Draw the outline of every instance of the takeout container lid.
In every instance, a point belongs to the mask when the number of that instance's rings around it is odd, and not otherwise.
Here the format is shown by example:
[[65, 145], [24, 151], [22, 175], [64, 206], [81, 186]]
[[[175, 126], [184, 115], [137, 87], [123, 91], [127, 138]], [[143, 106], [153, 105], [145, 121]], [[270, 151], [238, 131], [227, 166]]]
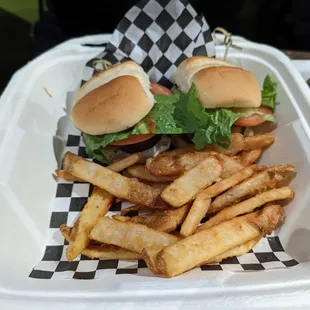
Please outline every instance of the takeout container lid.
[[[37, 280], [28, 277], [29, 271], [41, 257], [44, 250], [44, 243], [56, 187], [55, 181], [50, 175], [58, 165], [57, 149], [63, 141], [53, 139], [61, 121], [65, 121], [66, 100], [71, 100], [81, 78], [85, 62], [99, 53], [103, 47], [89, 47], [84, 44], [101, 44], [109, 40], [110, 34], [89, 36], [68, 41], [43, 54], [15, 73], [1, 97], [0, 106], [0, 151], [1, 179], [0, 202], [3, 207], [0, 223], [3, 232], [1, 236], [2, 254], [0, 260], [0, 297], [28, 298], [52, 300], [103, 300], [108, 301], [157, 299], [180, 300], [208, 299], [208, 306], [216, 306], [220, 297], [232, 310], [234, 305], [240, 306], [240, 302], [255, 299], [257, 305], [266, 305], [274, 307], [280, 302], [288, 306], [290, 301], [289, 296], [300, 294], [300, 302], [307, 302], [304, 298], [310, 293], [310, 263], [306, 261], [291, 269], [256, 272], [244, 272], [236, 273], [222, 272], [219, 276], [208, 272], [203, 280], [195, 281], [194, 275], [182, 281], [183, 276], [172, 279], [150, 278], [136, 277], [134, 282], [129, 279], [121, 283], [116, 279], [107, 283], [104, 279], [90, 281], [60, 280]], [[275, 76], [281, 86], [281, 90], [290, 103], [290, 108], [298, 117], [297, 126], [302, 134], [300, 138], [304, 147], [305, 159], [310, 149], [309, 145], [310, 129], [310, 92], [304, 80], [288, 58], [281, 52], [271, 47], [247, 41], [235, 36], [234, 40], [244, 51], [230, 50], [228, 59], [236, 62], [241, 66], [253, 69], [262, 78], [267, 72], [261, 69], [262, 66]], [[307, 205], [310, 191], [304, 191], [302, 195], [295, 198]], [[223, 57], [224, 47], [216, 46], [217, 57]], [[288, 115], [280, 109], [279, 122], [282, 117], [287, 121]], [[288, 225], [292, 225], [298, 214], [292, 212], [292, 219]], [[310, 256], [310, 246], [301, 245], [304, 249]], [[305, 162], [305, 169], [310, 165]], [[255, 305], [251, 304], [251, 308], [255, 309]], [[46, 94], [45, 88], [51, 96]]]

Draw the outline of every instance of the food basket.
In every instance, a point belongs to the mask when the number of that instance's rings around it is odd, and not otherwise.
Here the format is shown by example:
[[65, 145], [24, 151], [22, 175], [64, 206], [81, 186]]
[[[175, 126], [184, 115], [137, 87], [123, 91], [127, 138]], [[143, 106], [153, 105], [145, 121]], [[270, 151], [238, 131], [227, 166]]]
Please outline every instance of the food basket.
[[[142, 273], [134, 274], [127, 273], [118, 275], [112, 274], [90, 280], [58, 276], [42, 279], [29, 277], [29, 273], [39, 261], [49, 270], [56, 270], [52, 260], [41, 261], [46, 249], [46, 244], [52, 239], [54, 243], [49, 246], [59, 246], [62, 241], [55, 236], [57, 228], [50, 228], [51, 213], [55, 211], [54, 206], [57, 183], [52, 173], [59, 165], [67, 144], [68, 131], [71, 127], [69, 113], [73, 97], [80, 85], [85, 64], [90, 59], [102, 51], [102, 44], [109, 41], [111, 35], [99, 35], [75, 39], [64, 43], [47, 52], [31, 62], [15, 74], [1, 97], [0, 107], [1, 141], [0, 148], [1, 182], [0, 199], [2, 207], [1, 225], [2, 229], [1, 239], [2, 251], [0, 266], [1, 274], [0, 294], [4, 297], [15, 296], [15, 298], [77, 299], [116, 300], [154, 300], [161, 298], [173, 300], [196, 299], [205, 298], [213, 302], [219, 297], [237, 302], [238, 298], [248, 298], [270, 294], [277, 296], [288, 296], [301, 290], [305, 292], [310, 289], [310, 275], [309, 216], [310, 134], [310, 92], [304, 80], [292, 63], [283, 53], [271, 47], [233, 37], [233, 41], [238, 43], [242, 50], [230, 49], [227, 60], [252, 72], [261, 84], [267, 73], [273, 75], [278, 83], [278, 100], [281, 104], [276, 113], [278, 125], [274, 133], [276, 141], [272, 147], [264, 152], [260, 163], [268, 165], [283, 163], [292, 163], [296, 166], [297, 175], [292, 182], [296, 197], [285, 209], [287, 217], [285, 223], [275, 232], [281, 242], [282, 250], [272, 249], [296, 263], [283, 267], [267, 268], [268, 266], [275, 267], [275, 261], [265, 261], [263, 270], [210, 270], [202, 274], [194, 272], [170, 279], [161, 278]], [[216, 45], [216, 57], [223, 58], [225, 47]], [[280, 300], [276, 298], [268, 302], [269, 305]], [[86, 263], [84, 268], [90, 267]]]

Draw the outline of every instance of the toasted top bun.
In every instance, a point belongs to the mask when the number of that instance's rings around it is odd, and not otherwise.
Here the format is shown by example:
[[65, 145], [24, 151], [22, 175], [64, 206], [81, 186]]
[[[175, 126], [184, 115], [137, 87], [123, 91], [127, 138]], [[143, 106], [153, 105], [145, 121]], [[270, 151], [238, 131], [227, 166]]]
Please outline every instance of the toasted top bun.
[[187, 93], [193, 83], [195, 84], [201, 104], [207, 108], [220, 108], [243, 107], [258, 107], [261, 103], [261, 92], [259, 84], [253, 74], [234, 65], [228, 62], [203, 56], [194, 56], [183, 61], [179, 66], [174, 76], [174, 81], [182, 92]]
[[117, 65], [102, 72], [92, 78], [81, 87], [74, 100], [71, 112], [71, 119], [75, 127], [83, 132], [92, 135], [96, 135], [113, 133], [125, 130], [133, 126], [149, 113], [155, 101], [153, 95], [150, 90], [150, 82], [148, 76], [139, 65], [132, 61], [128, 61]]

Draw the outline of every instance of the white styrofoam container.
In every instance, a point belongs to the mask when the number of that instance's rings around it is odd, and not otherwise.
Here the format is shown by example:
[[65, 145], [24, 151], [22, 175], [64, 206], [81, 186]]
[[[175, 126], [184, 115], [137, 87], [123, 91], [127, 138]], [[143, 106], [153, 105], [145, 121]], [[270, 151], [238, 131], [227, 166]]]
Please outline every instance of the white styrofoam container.
[[[0, 219], [1, 234], [0, 239], [1, 248], [0, 265], [0, 298], [11, 298], [78, 301], [77, 300], [117, 301], [128, 300], [162, 300], [207, 299], [209, 306], [219, 298], [232, 309], [242, 300], [249, 302], [255, 298], [256, 304], [250, 304], [253, 309], [264, 303], [275, 308], [277, 302], [283, 301], [281, 308], [288, 306], [294, 297], [303, 293], [306, 297], [310, 292], [310, 205], [310, 105], [310, 92], [303, 78], [287, 57], [276, 49], [235, 38], [243, 51], [230, 50], [228, 60], [251, 71], [261, 83], [268, 72], [278, 80], [278, 99], [281, 103], [277, 110], [278, 127], [275, 131], [276, 143], [263, 154], [261, 162], [268, 165], [287, 163], [295, 164], [298, 174], [291, 184], [297, 196], [285, 209], [287, 216], [286, 222], [278, 231], [282, 243], [288, 254], [300, 262], [299, 266], [280, 270], [230, 273], [225, 271], [206, 273], [204, 279], [197, 281], [194, 274], [189, 277], [184, 275], [171, 279], [165, 279], [154, 277], [124, 276], [122, 281], [117, 277], [93, 280], [41, 280], [29, 278], [29, 273], [34, 265], [41, 259], [45, 246], [45, 240], [56, 188], [52, 173], [58, 165], [58, 160], [66, 138], [64, 133], [68, 119], [66, 109], [70, 105], [73, 93], [78, 89], [85, 62], [99, 53], [103, 48], [81, 46], [81, 43], [102, 43], [107, 41], [111, 35], [101, 35], [72, 40], [58, 46], [34, 60], [15, 74], [1, 97], [0, 106], [0, 201], [2, 213]], [[224, 47], [216, 46], [217, 57], [223, 57]], [[306, 304], [309, 300], [300, 298], [300, 304]], [[52, 96], [47, 96], [44, 87]]]

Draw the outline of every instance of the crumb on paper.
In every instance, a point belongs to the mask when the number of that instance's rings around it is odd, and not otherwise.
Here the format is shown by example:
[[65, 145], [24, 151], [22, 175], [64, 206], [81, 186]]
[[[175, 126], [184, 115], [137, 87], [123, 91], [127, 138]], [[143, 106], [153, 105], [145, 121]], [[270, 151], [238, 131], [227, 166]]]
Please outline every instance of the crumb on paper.
[[52, 98], [52, 96], [48, 90], [44, 87], [44, 90], [47, 95], [51, 98]]

